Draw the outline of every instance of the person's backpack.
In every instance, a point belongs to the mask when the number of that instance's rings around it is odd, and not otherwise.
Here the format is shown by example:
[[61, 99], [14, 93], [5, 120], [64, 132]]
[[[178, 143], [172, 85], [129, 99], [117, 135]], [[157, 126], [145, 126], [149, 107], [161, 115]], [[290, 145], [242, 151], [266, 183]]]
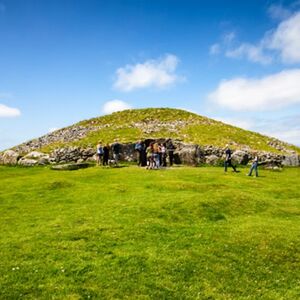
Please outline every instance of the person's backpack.
[[135, 150], [137, 151], [141, 151], [142, 149], [142, 145], [139, 143], [138, 142], [135, 146]]
[[98, 154], [103, 155], [104, 153], [103, 147], [99, 147], [98, 150]]

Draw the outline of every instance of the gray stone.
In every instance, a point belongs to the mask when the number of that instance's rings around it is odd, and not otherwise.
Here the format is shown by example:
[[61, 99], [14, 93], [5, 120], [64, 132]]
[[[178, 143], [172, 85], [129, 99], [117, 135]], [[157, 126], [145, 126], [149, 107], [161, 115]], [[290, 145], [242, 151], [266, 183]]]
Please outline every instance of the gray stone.
[[38, 165], [38, 161], [34, 159], [22, 158], [18, 161], [18, 165], [30, 167], [33, 166]]
[[232, 156], [232, 160], [234, 164], [238, 164], [247, 165], [249, 161], [249, 156], [247, 152], [245, 151], [239, 150], [237, 150], [233, 152]]
[[43, 158], [49, 158], [49, 155], [47, 154], [36, 151], [33, 151], [29, 153], [24, 156], [24, 158], [31, 159], [33, 159], [37, 160]]
[[16, 151], [11, 150], [7, 150], [1, 154], [0, 159], [0, 164], [9, 165], [16, 165], [20, 156]]
[[175, 157], [178, 156], [179, 160], [179, 162], [184, 164], [191, 165], [196, 165], [199, 163], [200, 159], [200, 153], [198, 145], [192, 145], [180, 143], [180, 144], [175, 145], [177, 146], [177, 148], [174, 153]]
[[220, 164], [221, 158], [213, 154], [211, 155], [210, 155], [206, 157], [205, 158], [205, 163], [209, 164], [210, 165], [216, 165]]
[[90, 164], [86, 163], [67, 163], [69, 164], [54, 165], [50, 168], [53, 170], [67, 170], [71, 171], [72, 170], [76, 170], [84, 168], [87, 168], [91, 166]]
[[299, 156], [295, 154], [293, 155], [285, 156], [282, 162], [282, 165], [287, 166], [299, 166], [300, 164], [300, 156]]

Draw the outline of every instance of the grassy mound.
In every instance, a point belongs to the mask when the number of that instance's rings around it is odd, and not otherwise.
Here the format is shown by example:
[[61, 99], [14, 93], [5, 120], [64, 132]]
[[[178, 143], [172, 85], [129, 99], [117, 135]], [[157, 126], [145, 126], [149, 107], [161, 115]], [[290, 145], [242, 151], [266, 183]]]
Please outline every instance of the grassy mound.
[[[219, 122], [212, 119], [179, 109], [161, 108], [150, 108], [146, 109], [139, 109], [127, 110], [96, 118], [80, 122], [72, 126], [72, 128], [86, 128], [89, 130], [88, 134], [81, 138], [75, 138], [68, 142], [58, 140], [50, 143], [42, 149], [47, 152], [55, 148], [66, 146], [81, 146], [86, 147], [90, 146], [94, 147], [99, 140], [111, 143], [116, 137], [122, 142], [134, 142], [139, 139], [152, 138], [170, 138], [182, 140], [183, 142], [204, 145], [210, 145], [223, 147], [228, 143], [232, 144], [237, 148], [247, 146], [253, 149], [273, 152], [277, 152], [280, 147], [286, 150], [294, 150], [300, 153], [300, 148], [279, 141], [263, 135]], [[274, 141], [276, 145], [274, 148]]]
[[232, 173], [224, 174], [222, 168], [193, 168], [183, 167], [157, 171], [149, 171], [132, 167], [106, 169], [98, 167], [70, 172], [66, 171], [57, 172], [44, 168], [16, 168], [0, 167], [0, 224], [1, 228], [0, 243], [1, 258], [0, 265], [0, 299], [228, 299], [297, 299], [300, 292], [300, 259], [299, 255], [300, 241], [299, 231], [300, 225], [300, 168], [286, 169], [281, 172], [263, 170], [258, 178], [245, 177], [246, 169], [237, 174]]

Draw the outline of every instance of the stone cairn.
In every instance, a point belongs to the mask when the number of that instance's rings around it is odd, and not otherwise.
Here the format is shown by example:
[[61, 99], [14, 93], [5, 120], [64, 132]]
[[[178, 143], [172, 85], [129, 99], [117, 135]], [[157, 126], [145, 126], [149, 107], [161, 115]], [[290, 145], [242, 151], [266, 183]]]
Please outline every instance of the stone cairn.
[[[38, 147], [34, 143], [33, 152], [29, 145], [24, 144], [12, 149], [0, 153], [0, 164], [5, 165], [14, 165], [27, 166], [46, 165], [50, 164], [53, 165], [69, 163], [73, 163], [96, 162], [96, 149], [92, 148], [75, 147], [77, 146], [59, 148], [54, 150], [50, 153], [44, 153], [37, 151]], [[174, 153], [175, 163], [195, 166], [201, 164], [215, 165], [215, 166], [223, 164], [224, 158], [224, 149], [219, 147], [211, 146], [204, 146], [192, 144], [187, 144], [177, 140], [173, 140], [173, 144], [177, 147]], [[300, 166], [300, 156], [295, 152], [291, 151], [284, 154], [277, 154], [261, 151], [257, 151], [260, 160], [260, 164], [270, 168], [276, 168], [284, 166]], [[253, 159], [254, 151], [248, 148], [233, 151], [232, 160], [234, 164], [246, 165]], [[121, 160], [125, 161], [132, 162], [137, 160], [137, 155], [134, 143], [121, 144]], [[160, 142], [166, 142], [168, 139], [148, 139]], [[27, 153], [23, 154], [26, 147]]]

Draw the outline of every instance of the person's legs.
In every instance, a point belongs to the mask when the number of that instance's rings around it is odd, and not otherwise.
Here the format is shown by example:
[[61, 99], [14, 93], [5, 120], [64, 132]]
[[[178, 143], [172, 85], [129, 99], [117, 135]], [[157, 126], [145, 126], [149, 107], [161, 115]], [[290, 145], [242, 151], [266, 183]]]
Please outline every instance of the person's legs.
[[103, 166], [108, 165], [108, 156], [104, 155], [103, 158]]
[[233, 162], [230, 162], [230, 165], [233, 169], [235, 173], [236, 171], [236, 167], [231, 163]]
[[163, 157], [163, 166], [166, 167], [167, 166], [166, 159], [166, 155], [164, 152]]
[[115, 161], [115, 164], [118, 165], [119, 161], [119, 155], [115, 153], [114, 152], [113, 157]]
[[156, 168], [159, 168], [160, 166], [160, 155], [158, 154], [155, 155], [155, 160]]
[[248, 176], [251, 176], [253, 171], [255, 167], [255, 166], [256, 165], [252, 164], [248, 174]]
[[173, 157], [173, 152], [171, 152], [173, 151], [169, 152], [169, 158], [170, 166], [174, 165], [173, 164], [173, 160], [174, 156]]
[[254, 167], [255, 171], [255, 176], [258, 177], [258, 165], [256, 162]]
[[224, 163], [224, 172], [228, 172], [227, 171], [228, 164], [226, 160]]

